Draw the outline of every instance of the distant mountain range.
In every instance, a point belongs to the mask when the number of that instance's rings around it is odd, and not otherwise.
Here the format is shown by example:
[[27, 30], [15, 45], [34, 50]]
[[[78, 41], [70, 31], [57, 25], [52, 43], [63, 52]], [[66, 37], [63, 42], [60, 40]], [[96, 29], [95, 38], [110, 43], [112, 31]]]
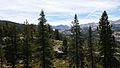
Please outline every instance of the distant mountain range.
[[63, 30], [67, 30], [70, 29], [70, 26], [66, 25], [59, 25], [55, 26], [52, 26], [53, 29]]
[[[97, 30], [96, 29], [98, 25], [98, 23], [92, 22], [93, 23], [81, 24], [80, 27], [84, 30], [88, 30], [89, 26], [91, 26], [93, 30]], [[113, 30], [118, 31], [120, 31], [120, 19], [115, 21], [110, 21], [110, 23], [111, 23], [113, 27], [112, 26]], [[52, 26], [53, 29], [64, 30], [69, 30], [71, 27], [67, 25], [58, 25], [56, 26]], [[0, 20], [0, 24], [2, 24], [9, 23], [9, 24], [13, 23], [17, 24], [17, 27], [21, 28], [21, 30], [24, 25], [19, 23], [14, 22], [5, 20]]]
[[[96, 30], [97, 29], [98, 23], [92, 22], [93, 23], [81, 24], [80, 27], [84, 30], [88, 30], [89, 26], [91, 26], [93, 30]], [[112, 26], [113, 30], [118, 31], [120, 31], [120, 19], [115, 21], [110, 21], [110, 23]], [[66, 25], [56, 25], [58, 26], [53, 26], [54, 29], [65, 30], [69, 30], [70, 28], [70, 26]]]

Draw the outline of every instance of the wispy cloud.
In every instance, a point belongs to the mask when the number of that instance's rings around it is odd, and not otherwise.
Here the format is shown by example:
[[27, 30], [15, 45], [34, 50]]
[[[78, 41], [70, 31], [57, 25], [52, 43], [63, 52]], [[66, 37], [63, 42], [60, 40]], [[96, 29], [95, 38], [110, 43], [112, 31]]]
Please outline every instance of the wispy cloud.
[[53, 25], [64, 24], [69, 25], [74, 17], [75, 12], [77, 15], [78, 13], [79, 19], [81, 24], [91, 22], [97, 22], [99, 20], [100, 16], [105, 9], [108, 13], [110, 17], [108, 18], [114, 20], [119, 19], [120, 15], [117, 14], [120, 14], [120, 3], [119, 5], [120, 1], [120, 0], [115, 0], [113, 1], [109, 0], [1, 0], [0, 3], [0, 19], [10, 20], [13, 21], [23, 23], [23, 21], [27, 18], [30, 23], [34, 23], [37, 24], [38, 22], [37, 20], [39, 16], [39, 14], [42, 8], [44, 10], [46, 15], [47, 21], [49, 23]]

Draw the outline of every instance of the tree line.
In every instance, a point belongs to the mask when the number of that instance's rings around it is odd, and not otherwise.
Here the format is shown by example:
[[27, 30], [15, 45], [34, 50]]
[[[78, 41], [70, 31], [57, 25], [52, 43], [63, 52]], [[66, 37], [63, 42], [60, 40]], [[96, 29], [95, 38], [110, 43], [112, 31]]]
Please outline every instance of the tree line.
[[[39, 23], [36, 25], [29, 24], [27, 20], [24, 23], [24, 29], [21, 31], [18, 30], [18, 29], [14, 23], [12, 24], [5, 23], [0, 25], [0, 61], [1, 68], [3, 68], [8, 65], [14, 68], [57, 68], [55, 64], [54, 63], [56, 58], [59, 59], [61, 59], [55, 56], [63, 55], [62, 56], [62, 60], [67, 60], [66, 64], [67, 62], [69, 64], [67, 68], [119, 68], [120, 66], [120, 61], [117, 59], [120, 58], [117, 54], [119, 53], [119, 49], [117, 45], [116, 44], [115, 38], [113, 34], [112, 26], [111, 26], [109, 21], [108, 20], [108, 16], [105, 10], [104, 12], [103, 12], [99, 22], [99, 24], [97, 28], [98, 38], [94, 37], [92, 28], [93, 27], [89, 26], [87, 38], [84, 38], [83, 35], [82, 30], [80, 27], [79, 21], [76, 13], [73, 22], [72, 20], [71, 33], [69, 37], [68, 37], [65, 35], [60, 33], [58, 29], [53, 30], [51, 26], [45, 22], [47, 22], [43, 9], [40, 14], [40, 18], [38, 18]], [[60, 54], [55, 52], [52, 43], [53, 45], [53, 40], [59, 40], [63, 42], [62, 48], [62, 52], [64, 53]]]

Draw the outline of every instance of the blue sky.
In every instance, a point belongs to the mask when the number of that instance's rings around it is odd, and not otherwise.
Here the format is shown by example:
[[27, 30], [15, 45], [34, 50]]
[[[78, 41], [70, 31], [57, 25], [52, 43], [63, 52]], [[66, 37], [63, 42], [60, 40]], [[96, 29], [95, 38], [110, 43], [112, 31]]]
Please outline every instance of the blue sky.
[[78, 14], [79, 22], [81, 24], [83, 24], [93, 22], [98, 22], [100, 18], [103, 11], [106, 10], [108, 14], [109, 18], [109, 20], [116, 20], [120, 19], [120, 0], [0, 0], [0, 20], [9, 20], [14, 22], [23, 23], [27, 19], [29, 23], [32, 23], [37, 24], [38, 22], [39, 15], [42, 8], [44, 11], [46, 16], [47, 22], [48, 23], [52, 25], [58, 25], [62, 24], [66, 25], [70, 25], [72, 20], [73, 20], [74, 16], [74, 14]]

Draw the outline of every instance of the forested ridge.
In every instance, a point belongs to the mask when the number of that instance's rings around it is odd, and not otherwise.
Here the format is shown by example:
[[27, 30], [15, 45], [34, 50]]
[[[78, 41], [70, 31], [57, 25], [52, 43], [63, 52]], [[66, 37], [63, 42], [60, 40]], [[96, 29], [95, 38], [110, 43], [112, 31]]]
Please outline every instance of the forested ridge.
[[[49, 25], [47, 22], [48, 21], [43, 10], [42, 9], [39, 17], [38, 20], [39, 21], [37, 25], [31, 24], [30, 25], [28, 20], [25, 20], [24, 24], [19, 25], [18, 23], [10, 22], [8, 24], [8, 21], [0, 21], [1, 22], [0, 25], [0, 68], [120, 68], [120, 48], [117, 40], [116, 39], [114, 31], [112, 28], [113, 27], [108, 20], [108, 16], [106, 11], [104, 11], [100, 17], [98, 25], [96, 30], [95, 32], [91, 26], [85, 31], [88, 33], [83, 33], [85, 32], [81, 29], [79, 21], [80, 21], [77, 15], [73, 16], [73, 21], [71, 21], [71, 25], [70, 32], [69, 36], [59, 31], [59, 29], [53, 29], [53, 28], [50, 23]], [[119, 34], [119, 30], [118, 28], [118, 32]]]

